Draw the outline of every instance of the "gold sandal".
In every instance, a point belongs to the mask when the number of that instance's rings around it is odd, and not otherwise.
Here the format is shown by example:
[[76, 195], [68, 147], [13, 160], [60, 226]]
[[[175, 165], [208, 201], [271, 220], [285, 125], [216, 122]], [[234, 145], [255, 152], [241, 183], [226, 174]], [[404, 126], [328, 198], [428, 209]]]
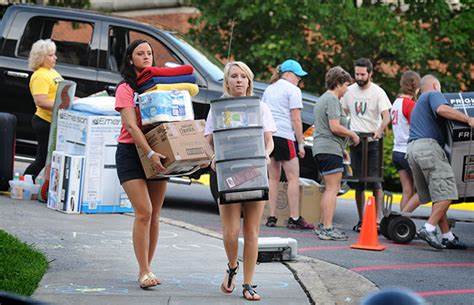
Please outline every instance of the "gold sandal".
[[[139, 287], [143, 289], [145, 289], [156, 286], [160, 284], [161, 284], [157, 277], [151, 272], [144, 274], [143, 276], [138, 279]], [[156, 281], [156, 284], [149, 284], [153, 282], [154, 281]]]

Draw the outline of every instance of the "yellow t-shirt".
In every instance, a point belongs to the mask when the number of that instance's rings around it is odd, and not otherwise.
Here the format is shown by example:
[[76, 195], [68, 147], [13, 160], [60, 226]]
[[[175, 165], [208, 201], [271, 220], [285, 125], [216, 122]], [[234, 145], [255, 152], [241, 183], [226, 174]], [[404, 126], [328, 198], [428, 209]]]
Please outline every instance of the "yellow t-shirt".
[[[48, 100], [52, 101], [54, 102], [59, 81], [64, 80], [61, 76], [56, 70], [41, 67], [33, 73], [31, 77], [29, 84], [31, 95], [47, 94]], [[38, 106], [36, 106], [36, 110], [35, 115], [49, 122], [53, 121], [52, 120], [52, 113], [51, 111]]]

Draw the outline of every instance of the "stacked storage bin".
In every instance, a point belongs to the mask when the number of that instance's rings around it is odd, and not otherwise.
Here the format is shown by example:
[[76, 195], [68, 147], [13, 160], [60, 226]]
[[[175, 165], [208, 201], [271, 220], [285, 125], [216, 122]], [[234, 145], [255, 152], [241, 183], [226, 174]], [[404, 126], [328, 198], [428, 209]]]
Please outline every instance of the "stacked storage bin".
[[268, 200], [268, 182], [262, 119], [260, 108], [260, 101], [258, 97], [236, 97], [234, 98], [224, 98], [211, 101], [211, 108], [214, 128], [213, 137], [216, 162], [216, 169], [220, 202], [227, 203], [262, 200]]

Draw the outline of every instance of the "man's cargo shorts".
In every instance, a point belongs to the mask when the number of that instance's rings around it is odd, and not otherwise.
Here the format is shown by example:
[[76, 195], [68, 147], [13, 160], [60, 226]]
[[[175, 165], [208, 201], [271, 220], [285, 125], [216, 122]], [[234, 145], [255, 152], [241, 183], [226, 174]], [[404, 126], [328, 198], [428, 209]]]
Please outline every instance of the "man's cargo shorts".
[[458, 200], [458, 193], [453, 170], [444, 151], [435, 139], [420, 139], [412, 141], [408, 144], [407, 157], [413, 176], [418, 195], [422, 203], [426, 203], [432, 201], [433, 203], [446, 200]]

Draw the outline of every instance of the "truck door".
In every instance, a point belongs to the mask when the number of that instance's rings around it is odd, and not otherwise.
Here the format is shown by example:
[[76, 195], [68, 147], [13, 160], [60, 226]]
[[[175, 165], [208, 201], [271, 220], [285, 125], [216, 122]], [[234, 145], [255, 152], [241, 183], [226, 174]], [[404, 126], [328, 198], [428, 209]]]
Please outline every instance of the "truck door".
[[50, 39], [55, 42], [56, 46], [57, 63], [55, 69], [66, 79], [75, 81], [77, 83], [76, 96], [83, 97], [91, 94], [97, 92], [98, 88], [96, 83], [97, 79], [97, 50], [99, 43], [95, 28], [100, 26], [100, 22], [93, 22], [71, 19], [62, 19], [38, 16], [30, 19], [26, 25], [25, 32], [20, 42], [18, 50], [18, 56], [27, 57], [33, 43], [39, 39]]
[[95, 23], [73, 19], [59, 19], [53, 16], [37, 16], [31, 17], [31, 13], [19, 13], [13, 22], [10, 33], [10, 41], [16, 42], [8, 50], [4, 50], [4, 56], [8, 54], [8, 60], [3, 60], [2, 70], [2, 109], [16, 115], [18, 119], [17, 131], [18, 149], [21, 154], [23, 143], [29, 154], [29, 146], [34, 145], [36, 141], [31, 125], [31, 118], [35, 111], [35, 106], [29, 88], [29, 82], [32, 72], [28, 67], [28, 57], [33, 43], [40, 39], [50, 39], [54, 41], [57, 49], [56, 54], [58, 58], [55, 69], [61, 74], [63, 78], [75, 81], [77, 85], [76, 96], [82, 97], [97, 92], [97, 62], [98, 54], [97, 47], [99, 42], [95, 34]]
[[110, 93], [114, 93], [116, 85], [122, 80], [119, 71], [123, 60], [125, 56], [126, 49], [131, 42], [137, 39], [143, 39], [149, 42], [153, 50], [154, 56], [154, 61], [156, 66], [164, 66], [168, 64], [189, 64], [195, 67], [195, 74], [200, 91], [198, 95], [193, 98], [193, 104], [196, 119], [204, 119], [208, 113], [195, 105], [205, 105], [208, 109], [207, 92], [208, 84], [205, 77], [196, 67], [196, 63], [189, 60], [183, 50], [158, 33], [146, 32], [145, 30], [125, 25], [117, 24], [108, 24], [104, 22], [100, 50], [98, 84]]
[[131, 42], [137, 39], [143, 39], [149, 42], [154, 52], [154, 61], [156, 66], [163, 66], [168, 63], [182, 65], [183, 61], [160, 40], [142, 31], [119, 25], [108, 24], [104, 23], [102, 34], [101, 49], [99, 64], [99, 68], [98, 82], [101, 87], [110, 93], [114, 93], [116, 85], [122, 80], [120, 73], [120, 69], [125, 55], [126, 49]]

